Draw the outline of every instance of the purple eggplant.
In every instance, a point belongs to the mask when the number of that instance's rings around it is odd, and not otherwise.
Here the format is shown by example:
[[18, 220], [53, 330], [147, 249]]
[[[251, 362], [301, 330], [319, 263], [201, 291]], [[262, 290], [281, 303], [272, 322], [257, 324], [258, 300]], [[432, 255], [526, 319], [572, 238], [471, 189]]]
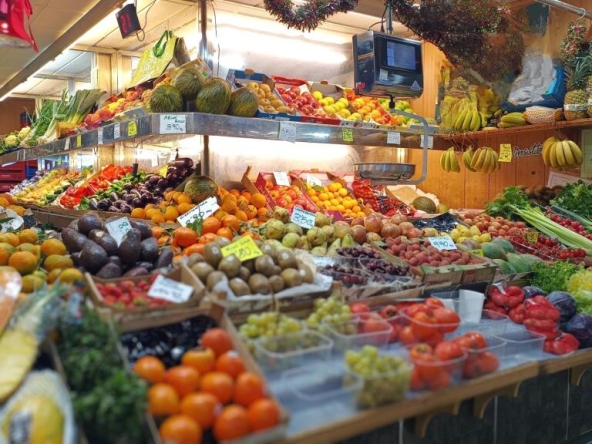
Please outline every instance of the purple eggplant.
[[122, 211], [120, 209], [114, 206], [112, 206], [108, 208], [109, 213], [110, 212], [119, 213]]
[[157, 175], [153, 175], [149, 177], [147, 182], [156, 185], [161, 179], [161, 177]]
[[141, 193], [136, 189], [132, 189], [130, 192], [130, 194], [134, 194], [138, 197], [142, 196], [141, 195]]
[[126, 194], [123, 196], [123, 200], [128, 204], [131, 204], [135, 196], [136, 195], [130, 194]]
[[158, 183], [157, 182], [157, 187], [162, 190], [164, 190], [169, 186], [169, 182], [165, 179], [160, 179]]
[[143, 200], [139, 197], [137, 197], [133, 199], [132, 204], [135, 208], [141, 207], [143, 206], [142, 201]]
[[113, 203], [114, 202], [118, 200], [119, 200], [119, 196], [116, 192], [112, 192], [110, 195], [110, 199]]
[[178, 181], [179, 177], [177, 174], [173, 173], [168, 173], [166, 177], [166, 180], [170, 183], [175, 183]]
[[101, 199], [97, 204], [97, 209], [103, 211], [107, 211], [110, 205], [110, 201], [107, 199]]
[[92, 198], [90, 199], [89, 200], [89, 208], [92, 210], [98, 210], [98, 201], [96, 198]]
[[130, 205], [126, 203], [122, 203], [120, 207], [121, 211], [125, 213], [131, 213], [133, 209], [134, 208]]

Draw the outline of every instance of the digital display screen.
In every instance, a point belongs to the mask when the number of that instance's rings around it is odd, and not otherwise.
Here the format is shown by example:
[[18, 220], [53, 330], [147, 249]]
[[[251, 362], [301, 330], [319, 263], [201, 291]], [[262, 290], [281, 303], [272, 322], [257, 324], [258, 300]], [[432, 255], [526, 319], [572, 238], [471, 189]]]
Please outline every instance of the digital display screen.
[[391, 41], [386, 41], [386, 63], [388, 67], [410, 70], [416, 70], [416, 53], [415, 46]]

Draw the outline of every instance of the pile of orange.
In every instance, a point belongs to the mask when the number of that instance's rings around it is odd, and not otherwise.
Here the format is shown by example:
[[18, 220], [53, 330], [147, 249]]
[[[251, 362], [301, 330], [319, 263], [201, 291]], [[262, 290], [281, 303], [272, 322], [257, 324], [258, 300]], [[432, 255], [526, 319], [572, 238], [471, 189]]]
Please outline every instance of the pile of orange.
[[366, 215], [359, 203], [340, 182], [333, 182], [326, 186], [316, 188], [307, 183], [307, 194], [315, 203], [320, 209], [338, 211], [346, 218], [364, 217]]
[[12, 196], [11, 195], [6, 193], [2, 193], [1, 195], [0, 193], [0, 207], [7, 209], [13, 210], [17, 215], [22, 216], [23, 216], [25, 212], [25, 208], [21, 206], [17, 205], [14, 205], [14, 201]]
[[151, 204], [146, 205], [144, 208], [136, 208], [132, 211], [131, 216], [133, 218], [150, 220], [153, 222], [158, 224], [168, 222], [174, 223], [180, 215], [184, 214], [191, 210], [195, 206], [189, 196], [179, 191], [171, 191], [164, 194], [164, 199], [159, 205]]
[[257, 223], [267, 221], [271, 216], [267, 208], [267, 201], [265, 197], [262, 193], [252, 193], [246, 190], [240, 191], [236, 189], [226, 190], [221, 188], [218, 193], [221, 200], [220, 209], [213, 215], [219, 219], [227, 215], [234, 215], [239, 221], [244, 222], [252, 221]]
[[267, 397], [263, 379], [256, 374], [246, 371], [243, 361], [232, 348], [232, 342], [225, 330], [214, 328], [205, 332], [201, 339], [202, 349], [190, 350], [183, 355], [181, 365], [166, 369], [162, 361], [153, 356], [142, 357], [135, 363], [134, 370], [139, 376], [150, 384], [148, 395], [149, 412], [154, 416], [164, 418], [159, 428], [160, 438], [166, 442], [201, 444], [204, 431], [212, 429], [214, 437], [219, 441], [238, 439], [250, 433], [275, 427], [280, 421], [280, 408], [275, 402]]

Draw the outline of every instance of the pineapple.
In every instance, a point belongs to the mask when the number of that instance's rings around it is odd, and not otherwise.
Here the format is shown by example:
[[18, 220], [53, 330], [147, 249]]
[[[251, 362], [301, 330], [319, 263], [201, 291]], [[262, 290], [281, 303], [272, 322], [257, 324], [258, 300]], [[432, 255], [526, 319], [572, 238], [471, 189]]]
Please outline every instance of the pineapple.
[[588, 99], [588, 95], [586, 89], [588, 79], [592, 73], [592, 68], [590, 56], [577, 60], [575, 66], [570, 66], [566, 68], [566, 76], [568, 93], [565, 95], [564, 104], [564, 112], [566, 120], [572, 120], [586, 118], [588, 115], [587, 111]]

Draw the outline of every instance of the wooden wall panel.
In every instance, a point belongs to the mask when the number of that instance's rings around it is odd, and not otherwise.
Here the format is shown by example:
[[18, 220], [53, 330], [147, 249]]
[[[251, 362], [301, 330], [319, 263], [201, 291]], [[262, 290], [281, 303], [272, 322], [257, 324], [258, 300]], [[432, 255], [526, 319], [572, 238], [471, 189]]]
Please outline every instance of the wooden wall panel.
[[34, 100], [28, 99], [7, 99], [0, 103], [0, 136], [15, 130], [20, 129], [20, 114], [25, 110], [31, 115], [34, 111]]

